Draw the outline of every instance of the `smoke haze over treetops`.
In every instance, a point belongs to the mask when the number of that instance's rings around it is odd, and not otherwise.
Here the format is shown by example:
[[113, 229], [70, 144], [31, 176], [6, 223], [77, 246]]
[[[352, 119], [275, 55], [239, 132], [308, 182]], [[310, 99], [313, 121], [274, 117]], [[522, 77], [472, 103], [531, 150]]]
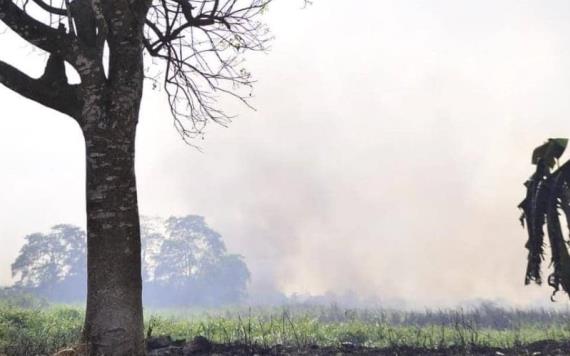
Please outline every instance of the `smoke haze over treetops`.
[[[524, 195], [522, 183], [531, 174], [530, 151], [548, 137], [570, 137], [570, 4], [563, 1], [442, 1], [318, 0], [306, 10], [292, 0], [275, 2], [266, 17], [276, 37], [271, 53], [249, 56], [248, 68], [259, 81], [255, 87], [254, 113], [233, 102], [221, 103], [229, 112], [241, 114], [228, 129], [210, 126], [204, 140], [197, 140], [203, 154], [184, 145], [174, 130], [163, 93], [148, 86], [142, 110], [137, 165], [142, 213], [150, 215], [205, 215], [210, 226], [223, 235], [229, 250], [243, 255], [252, 273], [251, 294], [276, 289], [289, 293], [355, 292], [359, 295], [410, 299], [422, 304], [478, 298], [499, 298], [522, 304], [549, 297], [549, 288], [523, 287], [526, 252], [524, 245], [526, 235], [518, 223], [517, 205]], [[1, 115], [0, 120], [0, 262], [0, 281], [10, 283], [9, 265], [28, 234], [60, 223], [84, 224], [83, 148], [79, 129], [69, 120], [0, 88]], [[15, 51], [7, 54], [5, 60], [39, 70], [35, 63], [46, 59], [6, 32]]]

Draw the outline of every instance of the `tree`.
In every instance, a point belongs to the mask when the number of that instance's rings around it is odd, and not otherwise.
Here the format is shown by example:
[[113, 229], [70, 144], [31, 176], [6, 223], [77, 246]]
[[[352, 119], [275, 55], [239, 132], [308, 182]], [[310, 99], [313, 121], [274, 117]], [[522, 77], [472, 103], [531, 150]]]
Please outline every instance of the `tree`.
[[197, 288], [208, 292], [197, 296], [202, 298], [198, 302], [205, 305], [214, 305], [217, 303], [228, 303], [241, 300], [246, 296], [246, 286], [250, 276], [249, 270], [243, 261], [241, 256], [233, 254], [231, 255], [224, 255], [220, 256], [215, 259], [208, 259], [202, 263], [201, 267], [197, 272]]
[[163, 222], [164, 230], [163, 235], [155, 245], [155, 252], [147, 251], [146, 268], [148, 278], [145, 290], [145, 300], [152, 304], [183, 305], [189, 304], [208, 306], [238, 302], [244, 298], [246, 293], [246, 288], [250, 275], [249, 271], [241, 256], [228, 254], [224, 243], [220, 234], [208, 227], [202, 216], [187, 216], [182, 218], [172, 217]]
[[568, 242], [565, 238], [562, 229], [561, 212], [565, 218], [566, 223], [570, 229], [570, 160], [552, 172], [552, 170], [565, 150], [568, 143], [568, 139], [549, 139], [546, 143], [536, 148], [533, 153], [532, 162], [536, 167], [536, 172], [524, 183], [527, 189], [526, 198], [520, 203], [519, 208], [523, 211], [521, 222], [528, 230], [528, 240], [525, 246], [528, 250], [528, 261], [525, 279], [525, 284], [535, 283], [542, 284], [541, 264], [544, 259], [545, 234], [543, 229], [546, 226], [550, 248], [553, 271], [548, 277], [547, 282], [554, 290], [552, 297], [562, 288], [565, 292], [570, 294], [570, 255], [568, 249]]
[[35, 233], [25, 237], [26, 242], [12, 266], [12, 275], [18, 279], [15, 286], [21, 290], [38, 294], [49, 299], [66, 302], [75, 301], [85, 298], [85, 289], [80, 287], [86, 284], [86, 254], [85, 233], [79, 228], [69, 225], [58, 225], [53, 227], [48, 234]]
[[[166, 219], [141, 217], [142, 260], [144, 295], [143, 301], [148, 305], [170, 307], [175, 306], [213, 306], [240, 302], [246, 295], [246, 290], [250, 275], [249, 271], [241, 256], [228, 254], [221, 235], [209, 227], [205, 222], [203, 217], [190, 215], [183, 217], [173, 217]], [[57, 225], [47, 234], [37, 233], [26, 236], [26, 241], [12, 267], [13, 276], [17, 278], [13, 291], [28, 293], [56, 302], [79, 302], [85, 299], [86, 291], [86, 235], [80, 228], [69, 225]]]
[[[155, 258], [156, 264], [154, 272], [154, 279], [170, 281], [173, 283], [179, 282], [183, 282], [195, 275], [201, 267], [200, 262], [216, 258], [225, 253], [225, 247], [220, 235], [207, 227], [202, 217], [196, 216], [190, 216], [185, 218], [176, 218], [172, 217], [166, 221], [166, 229], [172, 238], [164, 240], [160, 248], [159, 258]], [[196, 251], [202, 251], [200, 256], [196, 255]]]
[[[93, 355], [144, 355], [140, 228], [134, 167], [135, 153], [135, 138], [144, 81], [143, 52], [165, 65], [163, 81], [177, 128], [185, 141], [202, 134], [207, 122], [227, 123], [229, 117], [215, 105], [217, 94], [227, 94], [245, 102], [252, 82], [249, 73], [241, 67], [240, 55], [246, 50], [263, 50], [269, 37], [265, 28], [257, 19], [270, 0], [49, 0], [0, 0], [0, 20], [24, 40], [49, 54], [43, 77], [33, 79], [7, 63], [0, 61], [0, 83], [19, 94], [73, 118], [80, 126], [85, 140], [86, 154], [86, 177], [88, 276], [87, 303], [83, 339]], [[65, 62], [69, 63], [80, 76], [80, 85], [68, 84]]]

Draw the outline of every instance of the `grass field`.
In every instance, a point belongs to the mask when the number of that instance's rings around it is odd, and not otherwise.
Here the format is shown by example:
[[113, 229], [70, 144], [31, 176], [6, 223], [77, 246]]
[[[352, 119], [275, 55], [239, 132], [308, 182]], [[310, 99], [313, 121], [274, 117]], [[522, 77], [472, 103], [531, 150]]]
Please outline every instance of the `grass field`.
[[[302, 348], [309, 345], [332, 346], [344, 343], [377, 347], [394, 347], [407, 346], [425, 348], [465, 347], [474, 345], [507, 348], [515, 347], [542, 340], [570, 340], [570, 311], [524, 310], [509, 310], [486, 305], [470, 310], [446, 310], [411, 312], [377, 309], [344, 309], [337, 306], [319, 306], [295, 305], [281, 308], [229, 308], [217, 310], [165, 310], [147, 311], [146, 331], [154, 336], [169, 335], [173, 338], [191, 340], [194, 336], [201, 335], [217, 343], [237, 343], [270, 346], [279, 344]], [[67, 306], [38, 306], [24, 307], [0, 302], [0, 354], [17, 355], [28, 355], [49, 354], [63, 347], [77, 343], [80, 335], [83, 315], [81, 308]]]

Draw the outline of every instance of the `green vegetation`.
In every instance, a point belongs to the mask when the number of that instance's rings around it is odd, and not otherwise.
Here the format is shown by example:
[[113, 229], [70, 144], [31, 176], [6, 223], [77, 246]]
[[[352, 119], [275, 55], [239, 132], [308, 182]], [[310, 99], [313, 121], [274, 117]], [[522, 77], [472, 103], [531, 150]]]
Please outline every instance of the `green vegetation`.
[[[360, 345], [381, 347], [408, 346], [428, 348], [436, 348], [456, 346], [463, 347], [473, 345], [510, 348], [542, 340], [568, 340], [570, 336], [570, 312], [507, 310], [488, 305], [467, 311], [458, 310], [411, 312], [405, 312], [375, 309], [345, 309], [335, 306], [311, 306], [300, 305], [284, 308], [231, 309], [219, 310], [177, 310], [148, 312], [146, 330], [153, 335], [169, 335], [176, 339], [191, 339], [198, 334], [218, 343], [231, 343], [235, 342], [268, 346], [279, 344], [303, 347], [310, 345], [329, 346], [347, 342]], [[79, 338], [83, 319], [83, 312], [80, 308], [65, 306], [37, 306], [26, 308], [6, 301], [0, 303], [0, 354], [49, 354], [65, 346], [76, 344]]]
[[79, 310], [65, 307], [57, 307], [44, 310], [40, 309], [24, 309], [3, 304], [0, 308], [0, 354], [17, 355], [34, 355], [49, 354], [65, 346], [76, 343], [79, 338], [83, 319], [83, 315]]

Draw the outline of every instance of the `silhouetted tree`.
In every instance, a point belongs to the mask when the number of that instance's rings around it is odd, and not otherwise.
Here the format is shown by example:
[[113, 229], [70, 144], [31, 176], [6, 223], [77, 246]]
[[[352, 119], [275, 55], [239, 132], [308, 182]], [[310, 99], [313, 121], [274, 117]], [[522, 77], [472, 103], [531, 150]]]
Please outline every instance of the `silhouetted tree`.
[[22, 248], [16, 260], [12, 265], [12, 275], [17, 278], [16, 287], [24, 291], [29, 291], [48, 299], [66, 302], [85, 299], [86, 271], [86, 254], [85, 233], [79, 228], [69, 225], [58, 225], [53, 227], [48, 234], [35, 233], [25, 237], [26, 242]]
[[[163, 241], [160, 250], [160, 258], [156, 259], [156, 266], [154, 278], [158, 280], [169, 280], [175, 283], [190, 277], [196, 273], [198, 263], [213, 257], [217, 257], [226, 251], [219, 234], [207, 227], [202, 217], [194, 216], [190, 216], [185, 218], [171, 218], [166, 221], [166, 228], [171, 238]], [[201, 256], [196, 255], [195, 251], [202, 251]]]
[[523, 211], [521, 222], [528, 230], [528, 240], [525, 246], [528, 250], [528, 261], [525, 280], [526, 285], [532, 282], [542, 284], [541, 263], [545, 256], [544, 246], [546, 246], [544, 228], [546, 226], [550, 248], [553, 271], [549, 276], [547, 282], [554, 290], [552, 297], [562, 288], [566, 293], [570, 293], [570, 255], [568, 249], [568, 242], [562, 231], [561, 213], [565, 216], [566, 224], [570, 224], [570, 162], [566, 162], [556, 170], [552, 171], [561, 156], [565, 150], [568, 143], [568, 139], [549, 139], [546, 143], [536, 148], [533, 153], [532, 162], [536, 167], [536, 171], [525, 183], [527, 190], [526, 197], [519, 206]]
[[222, 255], [215, 259], [208, 259], [202, 263], [202, 268], [198, 270], [197, 276], [198, 284], [197, 289], [207, 291], [197, 295], [200, 304], [209, 305], [215, 305], [218, 303], [230, 303], [242, 300], [246, 295], [246, 286], [250, 277], [249, 271], [241, 256], [237, 255]]
[[183, 305], [193, 304], [198, 305], [215, 305], [239, 302], [245, 297], [247, 283], [251, 274], [240, 256], [227, 254], [225, 245], [220, 234], [209, 228], [201, 216], [188, 216], [181, 218], [172, 217], [164, 222], [166, 236], [159, 239], [158, 253], [154, 255], [149, 253], [146, 268], [149, 272], [149, 278], [145, 288], [145, 300], [152, 304]]
[[[256, 19], [270, 0], [49, 0], [0, 0], [0, 20], [25, 41], [49, 53], [44, 75], [37, 79], [32, 78], [7, 63], [0, 61], [0, 83], [19, 94], [71, 117], [79, 124], [85, 138], [86, 156], [86, 176], [88, 272], [88, 292], [83, 340], [89, 344], [91, 354], [122, 355], [144, 355], [140, 232], [134, 164], [135, 156], [135, 138], [144, 81], [143, 52], [164, 63], [163, 81], [177, 129], [185, 140], [201, 134], [207, 122], [227, 123], [229, 117], [215, 105], [217, 94], [227, 94], [244, 101], [250, 92], [237, 90], [252, 85], [249, 73], [241, 67], [240, 54], [247, 50], [263, 50], [268, 37], [265, 27]], [[64, 62], [69, 63], [79, 74], [81, 84], [69, 85]], [[108, 57], [103, 54], [107, 47]]]
[[[155, 306], [213, 306], [240, 302], [246, 295], [246, 290], [250, 275], [249, 271], [241, 256], [228, 254], [221, 235], [209, 228], [202, 217], [189, 215], [185, 217], [175, 217], [165, 220], [157, 218], [143, 218], [141, 228], [142, 233], [143, 277], [145, 303]], [[26, 237], [26, 241], [12, 267], [12, 271], [17, 280], [13, 291], [28, 292], [55, 302], [77, 302], [84, 299], [86, 291], [86, 258], [85, 233], [76, 227], [68, 225], [54, 226], [48, 234], [35, 233]]]

